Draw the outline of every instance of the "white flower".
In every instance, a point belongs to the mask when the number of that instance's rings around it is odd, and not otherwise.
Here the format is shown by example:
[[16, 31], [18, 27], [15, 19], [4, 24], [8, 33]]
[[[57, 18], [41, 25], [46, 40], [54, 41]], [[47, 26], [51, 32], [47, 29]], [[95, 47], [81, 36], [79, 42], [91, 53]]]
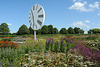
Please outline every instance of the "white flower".
[[31, 58], [28, 58], [29, 61]]
[[94, 46], [95, 46], [95, 44], [91, 44]]
[[25, 56], [28, 56], [30, 54], [25, 54]]
[[42, 61], [40, 60], [38, 60], [38, 63], [42, 63]]
[[77, 58], [79, 56], [74, 56]]
[[27, 67], [28, 67], [29, 63], [25, 64], [23, 65]]
[[84, 58], [81, 56], [79, 56], [78, 59], [81, 60]]
[[64, 64], [65, 67], [67, 67], [67, 64]]
[[35, 60], [31, 61], [34, 63], [32, 64], [35, 64]]
[[84, 65], [84, 67], [87, 67], [87, 65]]

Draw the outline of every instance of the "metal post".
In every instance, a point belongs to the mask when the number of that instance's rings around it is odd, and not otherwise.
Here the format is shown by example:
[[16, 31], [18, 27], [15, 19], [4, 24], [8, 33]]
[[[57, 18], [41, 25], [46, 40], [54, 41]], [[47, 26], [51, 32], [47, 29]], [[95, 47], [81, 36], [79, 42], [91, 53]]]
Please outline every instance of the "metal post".
[[36, 30], [34, 30], [34, 39], [36, 42]]

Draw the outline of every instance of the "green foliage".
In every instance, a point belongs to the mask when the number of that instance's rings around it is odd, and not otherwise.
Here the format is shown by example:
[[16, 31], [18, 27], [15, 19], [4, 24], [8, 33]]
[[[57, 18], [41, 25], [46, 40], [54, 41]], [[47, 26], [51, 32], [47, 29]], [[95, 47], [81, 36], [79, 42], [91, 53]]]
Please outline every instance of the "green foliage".
[[63, 40], [59, 41], [60, 42], [56, 41], [55, 42], [52, 38], [48, 38], [50, 39], [46, 41], [45, 50], [47, 51], [60, 52], [64, 52], [62, 53], [66, 52], [68, 47], [73, 48], [75, 47], [75, 45], [70, 43], [68, 43]]
[[41, 29], [40, 29], [36, 31], [36, 34], [41, 34]]
[[93, 34], [91, 33], [95, 34], [100, 33], [100, 29], [96, 28], [92, 29], [91, 28], [88, 32], [88, 34]]
[[34, 30], [30, 27], [29, 28], [30, 34], [34, 34]]
[[2, 66], [5, 67], [21, 67], [20, 62], [21, 62], [20, 59], [21, 61], [24, 57], [24, 51], [21, 49], [20, 48], [15, 50], [10, 48], [6, 48], [8, 49], [0, 49], [0, 62], [2, 62]]
[[13, 33], [10, 35], [16, 35], [18, 33]]
[[84, 30], [82, 29], [80, 29], [80, 34], [84, 34]]
[[19, 29], [17, 33], [19, 35], [29, 34], [30, 32], [26, 25], [23, 24]]
[[75, 34], [84, 34], [84, 30], [77, 27], [75, 27], [74, 30]]
[[52, 25], [49, 25], [48, 28], [48, 34], [54, 34], [54, 30]]
[[68, 33], [66, 29], [67, 28], [63, 28], [60, 30], [60, 34], [67, 34]]
[[88, 40], [95, 40], [99, 37], [97, 36], [89, 36], [85, 38]]
[[54, 34], [58, 34], [58, 29], [57, 28], [53, 28], [54, 32]]
[[11, 39], [7, 38], [3, 38], [2, 41], [11, 41]]
[[41, 34], [48, 34], [48, 26], [44, 25], [41, 29]]
[[80, 32], [80, 28], [76, 27], [74, 28], [75, 34], [79, 34]]
[[7, 24], [6, 23], [2, 23], [0, 26], [0, 33], [4, 34], [8, 34], [10, 31]]
[[68, 33], [71, 34], [75, 34], [74, 29], [71, 27], [68, 28]]
[[41, 40], [37, 42], [36, 42], [32, 40], [26, 40], [26, 42], [22, 45], [22, 49], [26, 52], [25, 53], [37, 51], [35, 52], [41, 52], [44, 47], [44, 42], [46, 41], [42, 40], [44, 41]]

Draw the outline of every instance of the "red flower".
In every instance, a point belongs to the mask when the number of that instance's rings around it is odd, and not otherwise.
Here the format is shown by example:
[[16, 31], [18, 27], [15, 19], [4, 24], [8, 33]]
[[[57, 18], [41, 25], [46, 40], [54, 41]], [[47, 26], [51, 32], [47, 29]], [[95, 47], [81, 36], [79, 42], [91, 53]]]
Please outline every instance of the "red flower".
[[4, 48], [2, 47], [6, 48], [11, 47], [11, 48], [15, 48], [15, 50], [18, 46], [18, 45], [12, 42], [8, 41], [0, 41], [0, 48]]

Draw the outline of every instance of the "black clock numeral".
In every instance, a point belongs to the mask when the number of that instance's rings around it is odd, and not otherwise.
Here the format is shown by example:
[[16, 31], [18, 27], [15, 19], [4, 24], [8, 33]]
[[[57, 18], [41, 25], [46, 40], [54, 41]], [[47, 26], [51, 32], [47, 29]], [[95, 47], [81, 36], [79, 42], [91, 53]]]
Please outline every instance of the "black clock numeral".
[[30, 26], [32, 26], [32, 23], [30, 23]]
[[33, 25], [34, 27], [34, 16], [32, 10], [31, 11], [32, 15]]
[[43, 17], [43, 13], [42, 15], [38, 15], [38, 18], [42, 18]]
[[35, 4], [33, 7], [33, 11], [35, 8]]
[[37, 11], [38, 6], [37, 4], [36, 9]]
[[31, 22], [31, 20], [28, 21]]
[[39, 20], [37, 20], [37, 23], [40, 25], [43, 23]]
[[36, 28], [37, 30], [37, 26], [36, 24]]
[[38, 14], [40, 12], [42, 8], [41, 7], [38, 11]]

